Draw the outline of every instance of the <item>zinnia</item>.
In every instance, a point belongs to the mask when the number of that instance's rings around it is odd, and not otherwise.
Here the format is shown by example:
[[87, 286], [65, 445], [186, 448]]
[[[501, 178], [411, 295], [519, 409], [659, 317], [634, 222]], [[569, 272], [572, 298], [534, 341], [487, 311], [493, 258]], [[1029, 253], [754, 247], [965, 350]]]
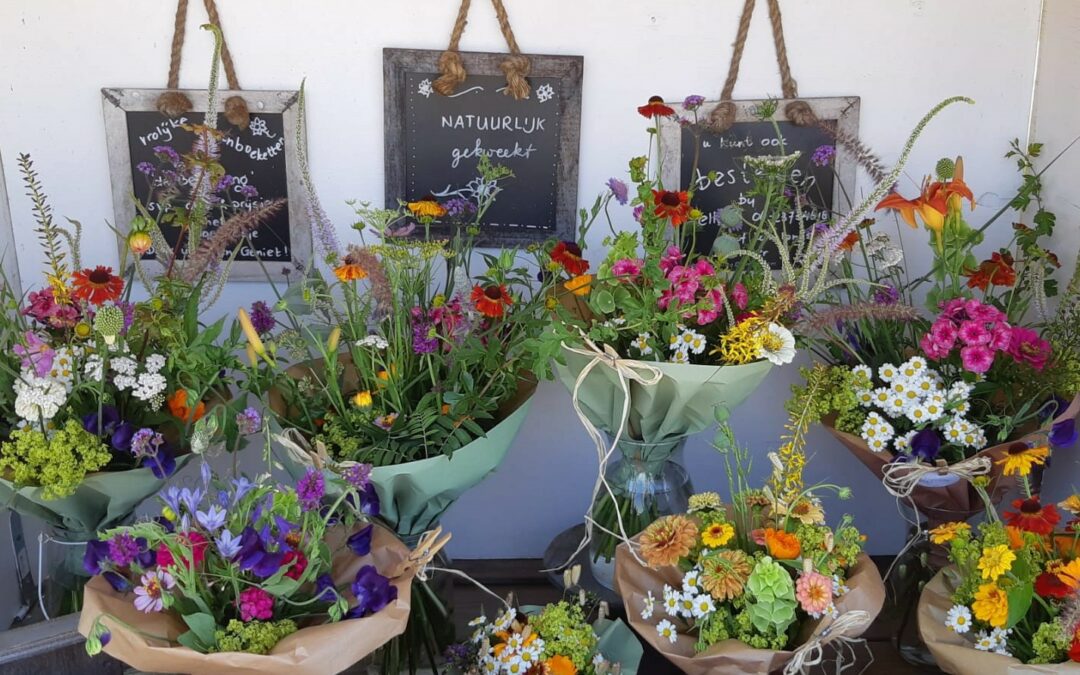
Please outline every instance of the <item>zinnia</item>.
[[483, 315], [490, 318], [502, 318], [506, 308], [513, 304], [513, 300], [505, 286], [492, 284], [485, 287], [478, 285], [474, 286], [471, 298], [477, 310]]
[[772, 528], [766, 528], [764, 531], [764, 538], [765, 544], [771, 556], [779, 560], [789, 560], [796, 559], [801, 552], [801, 545], [798, 539], [794, 534]]
[[433, 220], [445, 216], [447, 211], [432, 195], [419, 200], [407, 203], [407, 207], [413, 215], [422, 220]]
[[796, 582], [796, 598], [799, 602], [802, 609], [815, 618], [819, 617], [825, 613], [833, 603], [833, 582], [831, 578], [814, 571], [802, 573]]
[[706, 557], [701, 561], [702, 569], [700, 584], [716, 600], [722, 602], [738, 597], [743, 592], [745, 585], [753, 570], [753, 562], [749, 555], [740, 549], [724, 549], [713, 555]]
[[978, 568], [982, 574], [982, 578], [988, 580], [993, 581], [1010, 570], [1012, 564], [1016, 559], [1016, 554], [1011, 551], [1007, 545], [1001, 544], [984, 549], [981, 557], [978, 563]]
[[698, 528], [690, 519], [683, 515], [677, 514], [662, 517], [649, 525], [640, 537], [641, 554], [646, 563], [655, 568], [676, 565], [680, 559], [688, 555], [697, 542]]
[[1039, 372], [1043, 370], [1051, 354], [1052, 349], [1050, 343], [1040, 338], [1038, 334], [1033, 329], [1018, 327], [1013, 327], [1010, 334], [1010, 343], [1008, 349], [1009, 354], [1017, 363], [1026, 363]]
[[970, 531], [971, 525], [965, 522], [950, 522], [936, 527], [930, 530], [930, 538], [933, 544], [943, 545], [951, 541], [960, 533]]
[[713, 548], [719, 547], [728, 543], [734, 535], [734, 527], [728, 523], [714, 523], [706, 528], [702, 533], [702, 541], [704, 545]]
[[1004, 628], [1008, 615], [1008, 601], [1006, 593], [994, 583], [989, 583], [981, 586], [975, 594], [975, 599], [971, 606], [977, 620], [983, 621], [997, 628]]
[[123, 290], [123, 279], [112, 274], [112, 267], [98, 266], [93, 269], [84, 269], [74, 273], [72, 277], [73, 290], [72, 297], [97, 305], [110, 301], [114, 302], [118, 301]]

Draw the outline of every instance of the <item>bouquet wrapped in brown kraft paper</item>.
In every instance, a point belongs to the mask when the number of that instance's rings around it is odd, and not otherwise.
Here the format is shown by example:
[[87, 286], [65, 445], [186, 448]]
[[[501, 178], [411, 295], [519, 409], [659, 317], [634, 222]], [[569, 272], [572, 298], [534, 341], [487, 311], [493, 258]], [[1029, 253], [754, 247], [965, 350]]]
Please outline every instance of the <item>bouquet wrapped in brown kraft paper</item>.
[[411, 581], [449, 538], [438, 531], [427, 534], [412, 554], [390, 531], [369, 522], [375, 496], [365, 467], [361, 467], [331, 494], [321, 471], [310, 469], [293, 488], [272, 484], [267, 476], [254, 483], [244, 478], [218, 482], [204, 469], [202, 483], [192, 488], [171, 488], [161, 495], [163, 506], [160, 518], [105, 532], [87, 547], [86, 566], [97, 574], [86, 587], [79, 631], [86, 636], [88, 653], [104, 652], [144, 672], [335, 674], [359, 661], [402, 632], [409, 617]]

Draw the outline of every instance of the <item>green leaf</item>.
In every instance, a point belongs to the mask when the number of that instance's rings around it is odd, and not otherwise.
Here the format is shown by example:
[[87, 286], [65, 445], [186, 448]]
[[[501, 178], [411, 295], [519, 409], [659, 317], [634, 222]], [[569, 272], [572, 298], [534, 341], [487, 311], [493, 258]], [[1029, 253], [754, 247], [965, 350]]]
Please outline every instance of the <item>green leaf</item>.
[[212, 615], [200, 612], [199, 613], [189, 614], [182, 617], [184, 621], [189, 627], [197, 640], [207, 648], [212, 647], [215, 643], [215, 633], [218, 627]]
[[1024, 618], [1028, 611], [1033, 601], [1033, 585], [1029, 583], [1021, 583], [1012, 587], [1007, 593], [1008, 603], [1008, 615], [1005, 628], [1011, 628]]
[[605, 289], [597, 293], [593, 301], [597, 309], [602, 313], [607, 314], [611, 313], [615, 310], [616, 306], [614, 298], [611, 292]]
[[197, 652], [204, 653], [208, 651], [215, 644], [204, 645], [193, 632], [190, 630], [179, 635], [176, 639], [178, 643]]
[[278, 597], [287, 596], [293, 593], [296, 589], [298, 585], [298, 581], [288, 577], [283, 577], [274, 583], [262, 586], [263, 590], [271, 595]]

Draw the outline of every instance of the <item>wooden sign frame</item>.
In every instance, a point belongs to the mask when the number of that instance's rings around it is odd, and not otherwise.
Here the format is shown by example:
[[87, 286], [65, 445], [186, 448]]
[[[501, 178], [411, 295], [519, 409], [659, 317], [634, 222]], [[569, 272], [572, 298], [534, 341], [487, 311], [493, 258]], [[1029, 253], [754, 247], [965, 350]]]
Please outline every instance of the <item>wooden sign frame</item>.
[[[530, 77], [547, 77], [561, 79], [562, 83], [559, 105], [560, 124], [554, 229], [484, 232], [483, 227], [477, 241], [480, 247], [507, 247], [538, 242], [553, 237], [560, 239], [573, 239], [576, 231], [582, 83], [584, 56], [525, 55], [531, 62]], [[408, 197], [407, 186], [405, 119], [407, 107], [406, 77], [408, 73], [439, 73], [438, 63], [442, 50], [427, 50], [384, 48], [385, 170], [385, 201], [387, 208], [396, 208], [399, 199]], [[459, 52], [468, 74], [505, 76], [499, 66], [508, 56], [504, 53]]]
[[12, 292], [15, 297], [21, 296], [21, 284], [18, 260], [17, 245], [14, 238], [12, 221], [2, 159], [0, 155], [0, 263], [5, 271], [4, 275], [11, 287]]
[[[285, 141], [285, 162], [291, 259], [287, 261], [235, 260], [230, 269], [229, 281], [250, 281], [283, 280], [287, 278], [281, 268], [310, 263], [312, 252], [311, 224], [305, 208], [305, 196], [297, 148], [299, 117], [299, 91], [242, 91], [218, 90], [218, 99], [223, 113], [223, 102], [232, 95], [243, 96], [253, 116], [263, 113], [277, 113], [282, 115]], [[156, 102], [163, 89], [102, 88], [102, 96], [116, 227], [122, 234], [128, 232], [136, 211], [133, 201], [133, 180], [126, 113], [156, 111]], [[192, 114], [200, 117], [206, 112], [207, 90], [181, 90], [193, 104]], [[125, 244], [121, 238], [117, 244], [122, 248]]]
[[[841, 97], [803, 98], [796, 99], [808, 103], [820, 121], [835, 123], [839, 132], [854, 138], [858, 137], [861, 100], [858, 96]], [[681, 162], [682, 128], [675, 118], [662, 118], [660, 128], [662, 171], [661, 176], [665, 186], [679, 186], [682, 190]], [[837, 177], [833, 190], [832, 215], [846, 197], [854, 200], [857, 169], [857, 162], [848, 148], [837, 142], [834, 169]], [[761, 121], [754, 112], [766, 99], [733, 101], [736, 108], [735, 124]], [[773, 99], [777, 106], [773, 119], [779, 122], [789, 122], [784, 109], [793, 99]], [[699, 116], [704, 119], [720, 102], [715, 100], [705, 102], [699, 110]]]

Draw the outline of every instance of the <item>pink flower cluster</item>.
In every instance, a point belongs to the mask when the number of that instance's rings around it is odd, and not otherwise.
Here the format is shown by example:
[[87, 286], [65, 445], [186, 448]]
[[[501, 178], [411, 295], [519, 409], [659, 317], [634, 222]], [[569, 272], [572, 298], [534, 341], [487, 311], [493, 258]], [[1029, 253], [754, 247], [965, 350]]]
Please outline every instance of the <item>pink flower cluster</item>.
[[[666, 310], [674, 300], [678, 306], [687, 306], [696, 305], [695, 310], [684, 314], [684, 318], [696, 317], [697, 326], [703, 326], [713, 322], [720, 316], [724, 301], [723, 287], [715, 283], [716, 271], [713, 265], [706, 259], [699, 259], [692, 265], [683, 265], [683, 254], [676, 246], [670, 246], [661, 258], [660, 266], [671, 286], [662, 293], [658, 303], [660, 309]], [[746, 288], [737, 283], [731, 294], [740, 310], [745, 308], [747, 300]]]
[[273, 598], [264, 590], [252, 587], [240, 592], [237, 602], [241, 617], [244, 622], [255, 620], [270, 620], [273, 616]]
[[1050, 354], [1050, 345], [1033, 330], [1010, 326], [1004, 313], [997, 308], [974, 299], [957, 298], [942, 304], [942, 312], [931, 327], [930, 332], [922, 337], [919, 344], [928, 358], [935, 360], [947, 359], [958, 345], [962, 365], [968, 371], [981, 374], [989, 371], [998, 352], [1005, 352], [1017, 362], [1027, 363], [1037, 370], [1042, 370]]
[[66, 328], [74, 326], [80, 320], [80, 312], [74, 305], [57, 303], [53, 289], [49, 287], [29, 293], [27, 306], [22, 309], [21, 313], [26, 316], [30, 316], [45, 325], [55, 328]]

